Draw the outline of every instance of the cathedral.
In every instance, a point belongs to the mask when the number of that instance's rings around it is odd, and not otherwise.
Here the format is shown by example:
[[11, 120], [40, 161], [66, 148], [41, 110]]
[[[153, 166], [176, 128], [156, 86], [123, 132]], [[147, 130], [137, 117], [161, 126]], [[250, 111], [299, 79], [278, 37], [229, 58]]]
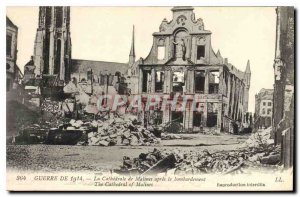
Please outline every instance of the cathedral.
[[24, 82], [29, 85], [36, 84], [42, 84], [45, 93], [50, 92], [45, 89], [51, 89], [52, 94], [54, 89], [60, 90], [70, 81], [75, 79], [78, 82], [96, 85], [103, 84], [103, 80], [106, 75], [115, 76], [116, 74], [120, 77], [123, 73], [127, 73], [128, 68], [128, 64], [124, 63], [111, 62], [76, 59], [72, 59], [71, 54], [72, 47], [70, 31], [70, 7], [59, 7], [57, 6], [53, 7], [48, 6], [44, 7], [39, 7], [39, 18], [34, 47], [34, 53], [30, 61], [25, 65], [24, 72]]

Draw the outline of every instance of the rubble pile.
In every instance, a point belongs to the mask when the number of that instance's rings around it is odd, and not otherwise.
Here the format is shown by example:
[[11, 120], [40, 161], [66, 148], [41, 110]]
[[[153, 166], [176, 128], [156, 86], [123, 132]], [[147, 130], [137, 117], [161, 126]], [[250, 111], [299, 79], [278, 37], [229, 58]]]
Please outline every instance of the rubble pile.
[[59, 112], [60, 112], [59, 107], [59, 102], [57, 101], [53, 101], [49, 99], [46, 99], [42, 102], [41, 106], [41, 110], [44, 111], [50, 112], [55, 115]]
[[[154, 148], [154, 151], [146, 154], [145, 153], [141, 153], [138, 158], [131, 159], [128, 157], [123, 157], [123, 164], [119, 170], [115, 170], [116, 173], [125, 174], [125, 172], [129, 174], [137, 173], [142, 174], [148, 171], [151, 171], [154, 166], [158, 166], [159, 162], [165, 164], [158, 167], [165, 170], [156, 170], [162, 172], [173, 171], [174, 174], [179, 175], [193, 174], [210, 173], [223, 173], [223, 174], [236, 172], [241, 170], [245, 166], [245, 162], [248, 158], [247, 154], [243, 152], [225, 152], [215, 153], [211, 154], [206, 150], [200, 153], [196, 152], [191, 152], [185, 153], [178, 151], [169, 152], [167, 151], [160, 151]], [[170, 159], [173, 155], [174, 159]], [[163, 161], [167, 159], [168, 162]]]
[[258, 131], [254, 133], [247, 139], [243, 145], [243, 147], [247, 148], [252, 154], [252, 155], [249, 159], [250, 161], [263, 164], [274, 165], [279, 164], [280, 160], [281, 147], [279, 146], [275, 146], [274, 143], [274, 139], [271, 139], [271, 133], [272, 129], [270, 126], [269, 128], [262, 130]]
[[[123, 157], [123, 165], [118, 169], [114, 170], [115, 173], [122, 174], [128, 174], [132, 175], [145, 174], [146, 172], [150, 172], [153, 168], [156, 171], [162, 171], [170, 169], [175, 167], [176, 160], [175, 159], [174, 155], [167, 152], [161, 151], [157, 150], [159, 149], [155, 149], [151, 152], [147, 153], [142, 153], [138, 156], [140, 157], [134, 158], [132, 159], [126, 156]], [[156, 170], [152, 167], [157, 166]]]
[[186, 154], [179, 154], [181, 153], [176, 154], [177, 158], [177, 162], [179, 163], [176, 168], [175, 174], [191, 174], [212, 173], [221, 174], [238, 173], [242, 173], [245, 166], [246, 168], [246, 162], [249, 156], [249, 152], [245, 151], [235, 151], [225, 152], [209, 153], [206, 149], [200, 153], [194, 152]]
[[272, 129], [270, 126], [269, 128], [262, 130], [260, 130], [254, 133], [245, 141], [244, 146], [249, 147], [253, 147], [266, 146], [274, 144], [274, 140], [272, 139], [271, 138], [271, 133]]
[[[123, 157], [123, 164], [120, 169], [114, 171], [117, 173], [122, 174], [131, 174], [136, 173], [143, 174], [150, 171], [155, 167], [161, 169], [155, 172], [171, 173], [176, 175], [211, 174], [236, 174], [247, 173], [248, 168], [256, 169], [260, 170], [266, 167], [277, 167], [278, 162], [277, 153], [279, 151], [276, 146], [275, 149], [270, 152], [260, 152], [258, 153], [256, 149], [243, 149], [232, 151], [226, 151], [211, 153], [207, 150], [203, 150], [202, 152], [182, 152], [178, 150], [170, 151], [160, 151], [156, 149], [152, 152], [145, 154], [144, 153], [140, 154], [138, 158], [131, 159], [128, 157]], [[169, 158], [174, 155], [174, 160]]]
[[126, 115], [122, 117], [111, 117], [105, 120], [99, 120], [90, 122], [86, 122], [71, 120], [71, 126], [66, 129], [75, 129], [77, 128], [83, 130], [91, 130], [88, 128], [93, 128], [93, 130], [87, 134], [87, 139], [78, 142], [78, 145], [104, 146], [121, 145], [145, 145], [147, 146], [152, 144], [159, 143], [159, 139], [155, 137], [155, 135], [138, 123], [135, 116]]

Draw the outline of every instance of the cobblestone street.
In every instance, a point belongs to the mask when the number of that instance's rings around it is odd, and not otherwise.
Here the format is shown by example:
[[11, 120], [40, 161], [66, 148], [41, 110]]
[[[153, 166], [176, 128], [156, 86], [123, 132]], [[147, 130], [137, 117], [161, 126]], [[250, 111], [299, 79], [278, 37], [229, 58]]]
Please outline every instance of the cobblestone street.
[[177, 134], [182, 136], [184, 139], [168, 140], [163, 140], [160, 145], [152, 146], [112, 146], [108, 147], [96, 146], [72, 146], [50, 145], [7, 145], [7, 166], [8, 170], [28, 170], [37, 171], [41, 170], [46, 171], [78, 171], [82, 170], [97, 171], [108, 171], [112, 169], [118, 168], [121, 164], [124, 156], [133, 157], [138, 157], [139, 154], [151, 151], [155, 148], [162, 150], [172, 150], [177, 149], [184, 152], [197, 151], [199, 152], [206, 149], [210, 152], [214, 152], [226, 150], [237, 150], [247, 138], [247, 136], [239, 136], [222, 134], [222, 136], [205, 135], [199, 134]]

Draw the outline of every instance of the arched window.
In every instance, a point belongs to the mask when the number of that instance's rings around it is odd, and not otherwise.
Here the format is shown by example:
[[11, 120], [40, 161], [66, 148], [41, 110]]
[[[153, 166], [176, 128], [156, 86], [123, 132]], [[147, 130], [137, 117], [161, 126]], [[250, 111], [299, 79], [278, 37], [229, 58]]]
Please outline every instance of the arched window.
[[165, 44], [164, 39], [159, 39], [158, 42], [158, 57], [157, 55], [158, 59], [159, 60], [163, 60], [165, 57]]

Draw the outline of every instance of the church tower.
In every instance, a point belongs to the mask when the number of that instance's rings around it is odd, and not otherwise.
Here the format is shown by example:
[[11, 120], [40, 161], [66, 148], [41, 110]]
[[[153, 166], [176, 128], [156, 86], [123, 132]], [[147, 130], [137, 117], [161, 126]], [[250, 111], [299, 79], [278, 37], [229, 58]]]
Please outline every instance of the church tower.
[[245, 72], [244, 73], [245, 86], [244, 99], [245, 99], [244, 106], [244, 112], [248, 112], [249, 95], [250, 84], [251, 80], [251, 74], [250, 65], [250, 61], [248, 60]]
[[39, 18], [38, 25], [35, 42], [34, 51], [34, 56], [35, 74], [37, 77], [50, 76], [57, 76], [60, 80], [65, 81], [70, 81], [71, 53], [70, 23], [70, 7], [46, 7], [42, 6], [44, 7], [39, 7]]

